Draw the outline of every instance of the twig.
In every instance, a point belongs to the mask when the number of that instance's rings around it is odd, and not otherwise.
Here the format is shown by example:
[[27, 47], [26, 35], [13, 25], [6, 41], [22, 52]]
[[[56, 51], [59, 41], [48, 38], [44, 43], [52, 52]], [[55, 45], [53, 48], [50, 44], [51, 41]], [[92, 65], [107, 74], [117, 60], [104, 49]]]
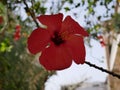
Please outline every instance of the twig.
[[101, 67], [94, 65], [96, 64], [91, 64], [90, 62], [86, 61], [84, 62], [91, 67], [93, 67], [102, 71], [103, 72], [105, 72], [113, 76], [118, 78], [119, 79], [120, 79], [120, 75], [113, 72], [107, 70]]
[[39, 27], [39, 25], [37, 21], [36, 22], [36, 18], [34, 12], [35, 11], [30, 10], [26, 2], [26, 0], [23, 0], [24, 3], [27, 9], [27, 11], [28, 9], [31, 16], [37, 27]]

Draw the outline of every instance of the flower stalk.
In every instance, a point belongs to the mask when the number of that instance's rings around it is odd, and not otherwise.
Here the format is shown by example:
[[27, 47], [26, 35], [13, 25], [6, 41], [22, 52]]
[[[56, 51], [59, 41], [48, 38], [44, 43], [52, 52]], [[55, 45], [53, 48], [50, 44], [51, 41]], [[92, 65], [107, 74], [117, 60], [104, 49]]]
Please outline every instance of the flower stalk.
[[91, 67], [93, 67], [103, 72], [108, 73], [108, 74], [118, 78], [119, 79], [120, 79], [120, 75], [113, 72], [107, 70], [101, 67], [97, 66], [96, 65], [91, 63], [87, 61], [84, 62]]

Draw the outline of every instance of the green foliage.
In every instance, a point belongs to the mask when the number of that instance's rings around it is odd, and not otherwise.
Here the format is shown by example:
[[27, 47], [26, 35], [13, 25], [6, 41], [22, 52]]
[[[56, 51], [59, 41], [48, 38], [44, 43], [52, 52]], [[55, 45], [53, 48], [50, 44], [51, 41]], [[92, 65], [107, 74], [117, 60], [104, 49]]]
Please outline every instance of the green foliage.
[[68, 7], [66, 7], [64, 8], [66, 12], [71, 10], [70, 9], [69, 7]]
[[39, 14], [39, 13], [44, 14], [45, 14], [47, 8], [43, 6], [42, 6], [40, 1], [37, 1], [37, 3], [36, 1], [34, 5], [32, 5], [31, 9], [35, 11], [35, 12]]
[[0, 52], [6, 52], [4, 51], [10, 52], [13, 46], [8, 43], [10, 43], [8, 39], [6, 38], [5, 37], [4, 42], [3, 40], [0, 44]]
[[[33, 30], [34, 26], [32, 23], [30, 18], [28, 18], [24, 21], [23, 22], [18, 14], [18, 16], [13, 13], [13, 11], [14, 11], [12, 6], [13, 6], [12, 1], [9, 5], [9, 7], [12, 7], [12, 8], [7, 9], [5, 4], [0, 3], [0, 10], [5, 13], [0, 13], [4, 19], [4, 24], [1, 25], [0, 30], [0, 90], [44, 90], [44, 84], [49, 76], [53, 74], [55, 72], [49, 72], [43, 69], [45, 68], [42, 67], [35, 64], [39, 62], [37, 62], [35, 61], [35, 57], [28, 52], [27, 47], [27, 40], [29, 33]], [[14, 38], [15, 28], [18, 23], [21, 27], [21, 28], [20, 35], [21, 33], [20, 39], [16, 40]]]

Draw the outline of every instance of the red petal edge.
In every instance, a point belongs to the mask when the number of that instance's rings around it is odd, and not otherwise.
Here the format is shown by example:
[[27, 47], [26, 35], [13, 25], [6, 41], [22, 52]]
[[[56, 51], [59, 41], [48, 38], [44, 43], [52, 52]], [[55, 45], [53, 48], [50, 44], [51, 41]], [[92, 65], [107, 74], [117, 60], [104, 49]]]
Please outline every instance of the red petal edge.
[[72, 35], [71, 35], [67, 41], [66, 44], [69, 49], [73, 59], [75, 62], [75, 63], [79, 64], [83, 64], [85, 62], [85, 58], [86, 54], [85, 48], [83, 40], [83, 37], [82, 36]]
[[89, 36], [88, 32], [86, 31], [85, 30], [85, 29], [81, 27], [78, 23], [69, 16], [67, 16], [63, 22], [62, 24], [62, 28], [61, 32], [63, 32], [67, 30], [69, 33], [74, 34], [79, 34], [83, 36]]
[[33, 54], [35, 54], [43, 50], [44, 48], [45, 50], [45, 48], [48, 44], [50, 40], [50, 36], [47, 30], [41, 28], [37, 28], [37, 29], [33, 31], [29, 37], [27, 42], [29, 51]]
[[57, 30], [59, 31], [61, 27], [63, 16], [63, 14], [61, 13], [57, 14], [51, 15], [39, 15], [41, 16], [37, 17], [38, 19], [42, 24], [47, 26], [47, 30], [48, 29], [50, 34], [54, 34], [52, 33]]

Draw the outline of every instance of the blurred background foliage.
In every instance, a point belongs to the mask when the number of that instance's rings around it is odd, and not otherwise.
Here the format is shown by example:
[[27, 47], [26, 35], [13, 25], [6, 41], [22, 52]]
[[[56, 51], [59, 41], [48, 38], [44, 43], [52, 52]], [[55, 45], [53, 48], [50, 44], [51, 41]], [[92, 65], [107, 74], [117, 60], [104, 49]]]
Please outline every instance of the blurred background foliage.
[[[119, 33], [120, 27], [120, 14], [113, 12], [115, 13], [110, 13], [111, 11], [109, 10], [113, 9], [115, 11], [118, 5], [119, 1], [120, 0], [114, 1], [116, 0], [80, 0], [79, 2], [75, 3], [76, 0], [48, 0], [0, 0], [0, 90], [44, 90], [44, 84], [49, 77], [53, 74], [55, 74], [55, 71], [51, 72], [47, 71], [42, 67], [38, 65], [35, 64], [39, 62], [35, 62], [36, 58], [36, 56], [31, 55], [27, 49], [26, 46], [27, 46], [26, 42], [28, 37], [34, 28], [38, 27], [39, 24], [37, 22], [35, 18], [36, 16], [48, 13], [51, 14], [59, 13], [63, 9], [66, 13], [71, 11], [80, 7], [84, 7], [85, 6], [84, 10], [87, 12], [84, 16], [84, 17], [86, 24], [85, 28], [90, 34], [90, 38], [98, 39], [96, 35], [106, 32], [108, 33], [115, 28], [114, 32]], [[98, 5], [103, 6], [106, 8], [106, 13], [103, 15], [96, 15], [96, 13], [95, 9]], [[21, 7], [23, 7], [27, 16], [23, 21], [22, 17], [24, 17], [24, 14], [21, 14]], [[104, 25], [101, 24], [102, 20], [102, 18], [109, 18], [109, 21]], [[107, 30], [103, 31], [100, 30], [101, 26], [102, 28], [103, 26], [108, 28]], [[77, 20], [77, 15], [81, 12], [73, 13], [75, 12], [72, 13]], [[45, 4], [49, 2], [49, 6], [48, 8]], [[110, 7], [108, 5], [112, 3], [114, 4]], [[91, 19], [95, 18], [95, 22]], [[67, 3], [68, 5], [65, 4]]]

